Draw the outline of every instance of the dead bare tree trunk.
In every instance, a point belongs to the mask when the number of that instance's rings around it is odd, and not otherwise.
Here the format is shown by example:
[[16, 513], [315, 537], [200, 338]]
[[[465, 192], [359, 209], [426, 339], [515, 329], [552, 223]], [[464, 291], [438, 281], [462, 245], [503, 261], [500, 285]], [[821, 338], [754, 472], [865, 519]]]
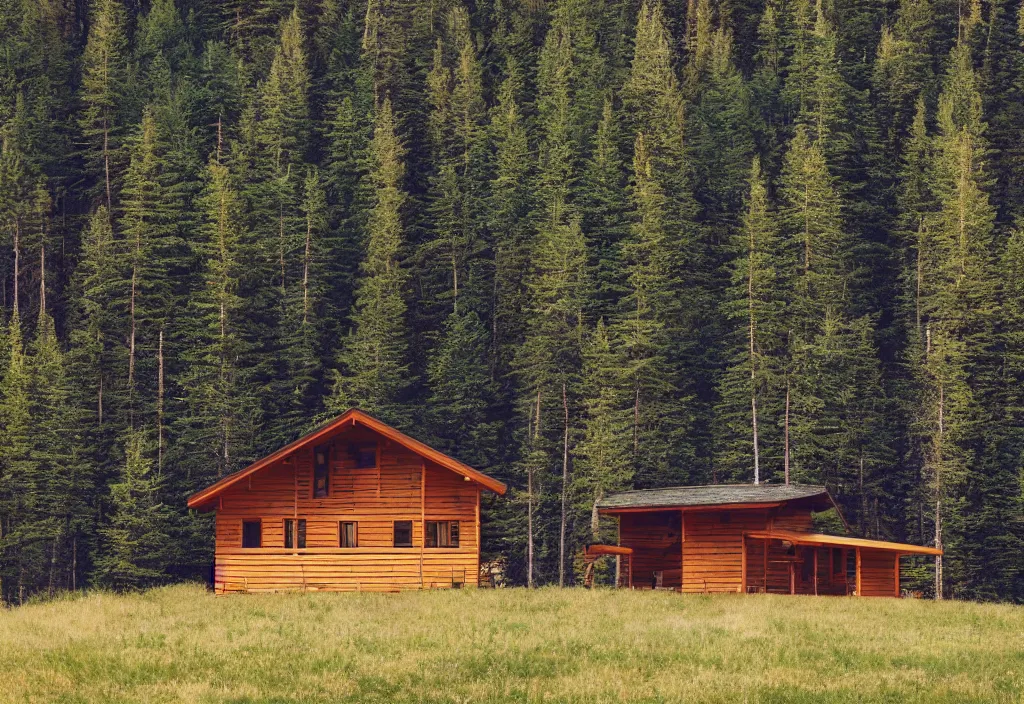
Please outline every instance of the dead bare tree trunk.
[[[944, 434], [944, 386], [940, 380], [939, 387], [938, 426], [938, 444], [935, 471], [936, 496], [935, 505], [935, 548], [942, 550], [942, 470]], [[935, 557], [935, 597], [938, 601], [944, 598], [943, 589], [943, 559], [941, 554]]]
[[158, 339], [158, 381], [157, 418], [158, 442], [158, 476], [162, 476], [162, 463], [164, 451], [164, 445], [163, 441], [164, 435], [164, 368], [163, 345], [163, 329], [160, 329]]
[[108, 217], [113, 217], [112, 202], [112, 194], [110, 168], [109, 141], [109, 129], [107, 117], [105, 115], [103, 128], [104, 132], [103, 141], [103, 153], [104, 161], [105, 183]]
[[20, 222], [18, 217], [14, 218], [14, 229], [13, 252], [14, 256], [13, 297], [13, 309], [14, 313], [19, 313], [19, 291], [20, 269]]
[[[534, 559], [533, 511], [533, 496], [534, 472], [533, 459], [529, 458], [527, 470], [528, 488], [528, 526], [528, 587], [533, 589], [534, 583], [533, 569]], [[541, 392], [539, 388], [537, 392], [535, 418], [533, 432], [533, 440], [534, 446], [539, 438], [541, 399]]]
[[561, 493], [561, 509], [559, 555], [559, 587], [565, 587], [565, 544], [567, 517], [567, 506], [569, 475], [568, 463], [569, 455], [568, 451], [569, 443], [569, 412], [567, 400], [567, 390], [566, 385], [563, 381], [562, 388], [564, 419], [563, 448], [562, 484]]
[[787, 486], [790, 482], [790, 446], [789, 437], [790, 415], [790, 382], [787, 377], [785, 402], [784, 425], [784, 480]]
[[302, 323], [304, 327], [308, 321], [309, 291], [309, 274], [311, 259], [312, 218], [307, 214], [307, 223], [303, 267], [303, 312]]
[[749, 246], [748, 263], [748, 332], [750, 363], [751, 395], [754, 474], [754, 485], [759, 484], [760, 477], [758, 424], [756, 396], [756, 352], [753, 284], [754, 279], [753, 262], [754, 245], [753, 232], [751, 232]]
[[40, 248], [40, 306], [39, 319], [42, 320], [46, 315], [46, 291], [45, 268], [45, 243]]

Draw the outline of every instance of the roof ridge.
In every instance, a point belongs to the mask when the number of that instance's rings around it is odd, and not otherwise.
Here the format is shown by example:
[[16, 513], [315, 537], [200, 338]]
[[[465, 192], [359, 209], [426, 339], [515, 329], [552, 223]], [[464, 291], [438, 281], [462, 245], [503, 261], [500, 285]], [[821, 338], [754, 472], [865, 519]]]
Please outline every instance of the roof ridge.
[[729, 488], [742, 487], [761, 488], [768, 487], [772, 488], [793, 487], [828, 490], [825, 485], [794, 482], [787, 484], [770, 484], [766, 482], [761, 484], [741, 483], [734, 483], [730, 484], [724, 483], [696, 485], [682, 485], [659, 487], [655, 487], [643, 489], [630, 489], [612, 492], [607, 496], [622, 494], [655, 491], [718, 488]]

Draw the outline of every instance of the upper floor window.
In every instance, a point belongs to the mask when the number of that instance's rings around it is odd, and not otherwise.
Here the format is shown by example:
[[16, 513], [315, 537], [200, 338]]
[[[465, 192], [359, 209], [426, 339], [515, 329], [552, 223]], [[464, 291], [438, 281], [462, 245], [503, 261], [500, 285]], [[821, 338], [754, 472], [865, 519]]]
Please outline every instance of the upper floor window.
[[455, 548], [459, 547], [459, 521], [426, 521], [426, 547], [448, 547]]
[[318, 498], [327, 497], [329, 493], [329, 469], [330, 447], [325, 445], [314, 448], [313, 492], [313, 497]]
[[306, 546], [306, 519], [285, 519], [284, 524], [284, 547], [288, 549], [304, 549]]
[[412, 521], [408, 520], [402, 520], [398, 521], [394, 521], [394, 547], [413, 547], [413, 538]]
[[242, 548], [261, 548], [261, 520], [253, 520], [251, 521], [243, 521], [242, 526]]
[[356, 468], [373, 468], [377, 466], [377, 444], [353, 445], [352, 452]]

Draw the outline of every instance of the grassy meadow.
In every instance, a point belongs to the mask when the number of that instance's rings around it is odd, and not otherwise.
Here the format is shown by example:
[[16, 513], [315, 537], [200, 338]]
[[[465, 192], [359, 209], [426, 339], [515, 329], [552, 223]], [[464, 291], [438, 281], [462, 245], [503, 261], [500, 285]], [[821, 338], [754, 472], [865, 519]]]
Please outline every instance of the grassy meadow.
[[751, 702], [1024, 702], [1024, 607], [910, 600], [755, 596], [682, 596], [671, 593], [539, 589], [441, 591], [398, 594], [291, 594], [215, 597], [197, 585], [182, 585], [126, 596], [98, 593], [0, 611], [0, 702]]

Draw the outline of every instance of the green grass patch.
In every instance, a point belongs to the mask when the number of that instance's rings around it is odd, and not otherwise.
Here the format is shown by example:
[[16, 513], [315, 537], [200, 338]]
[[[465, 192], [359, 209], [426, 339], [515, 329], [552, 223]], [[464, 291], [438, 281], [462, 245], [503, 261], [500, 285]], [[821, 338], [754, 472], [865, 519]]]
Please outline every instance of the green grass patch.
[[908, 600], [756, 596], [683, 596], [670, 593], [541, 589], [473, 590], [378, 594], [292, 594], [215, 597], [196, 585], [183, 585], [127, 596], [97, 593], [0, 612], [0, 702], [229, 702], [238, 704], [320, 702], [753, 702], [1024, 702], [1024, 609], [1014, 606]]

